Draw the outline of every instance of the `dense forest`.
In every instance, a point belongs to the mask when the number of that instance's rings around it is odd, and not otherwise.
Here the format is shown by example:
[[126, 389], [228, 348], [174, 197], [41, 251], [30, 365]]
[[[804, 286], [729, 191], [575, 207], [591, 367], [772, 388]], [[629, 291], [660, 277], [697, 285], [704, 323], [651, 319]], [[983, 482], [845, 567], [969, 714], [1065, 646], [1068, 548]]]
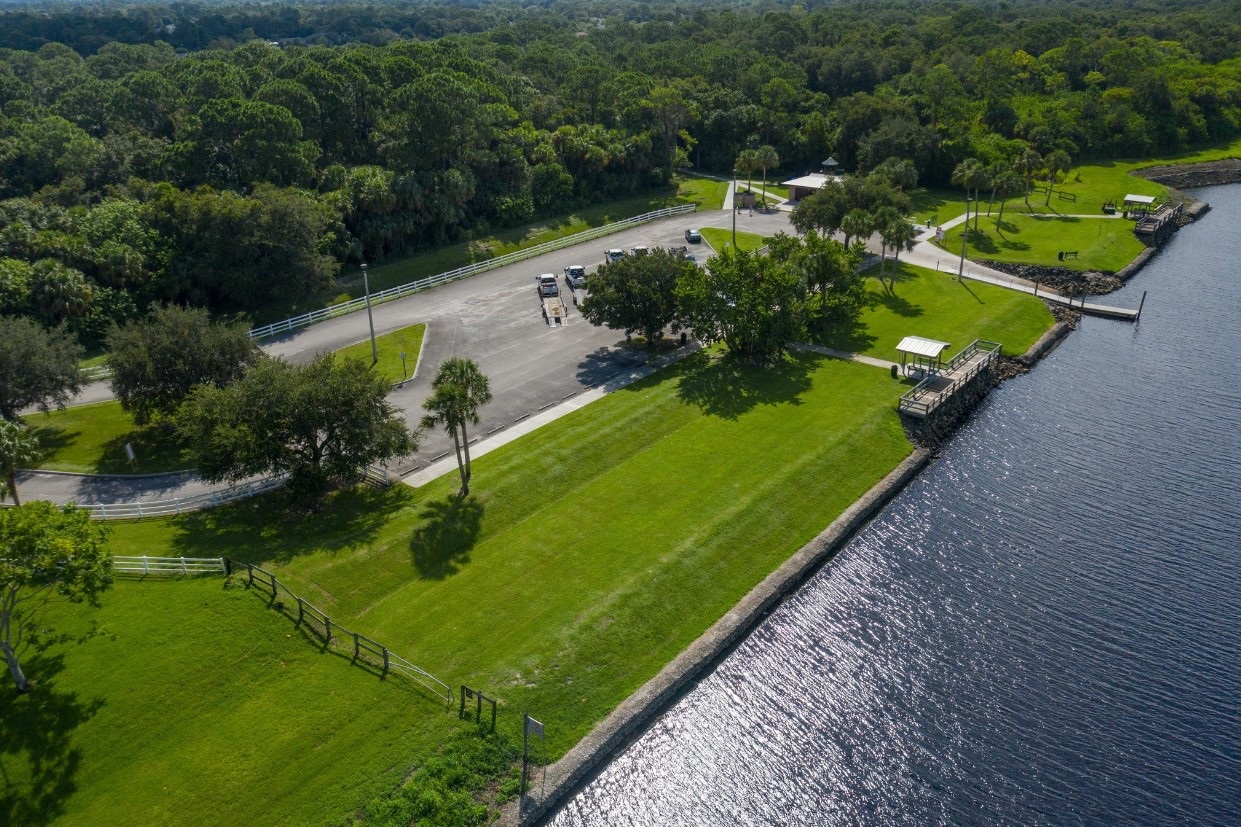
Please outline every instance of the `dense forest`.
[[774, 146], [784, 171], [814, 170], [830, 153], [849, 171], [866, 172], [893, 157], [912, 161], [923, 185], [946, 185], [963, 159], [1009, 163], [1028, 149], [1080, 159], [1164, 154], [1241, 135], [1241, 5], [1236, 2], [896, 2], [784, 3], [500, 2], [281, 4], [135, 4], [10, 6], [0, 14], [0, 312], [67, 326], [86, 344], [158, 301], [196, 304], [220, 313], [257, 312], [322, 295], [344, 264], [388, 259], [666, 184], [678, 166], [727, 173], [746, 148]]

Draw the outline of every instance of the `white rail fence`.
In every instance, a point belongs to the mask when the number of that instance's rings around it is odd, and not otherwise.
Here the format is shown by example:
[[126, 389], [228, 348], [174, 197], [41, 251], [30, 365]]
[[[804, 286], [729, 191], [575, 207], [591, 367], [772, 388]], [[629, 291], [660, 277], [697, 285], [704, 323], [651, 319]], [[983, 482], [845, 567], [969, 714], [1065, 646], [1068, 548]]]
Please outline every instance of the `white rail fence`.
[[[436, 286], [538, 256], [546, 253], [619, 232], [626, 229], [663, 218], [696, 211], [696, 203], [662, 209], [584, 231], [545, 243], [371, 294], [371, 305], [400, 298]], [[359, 310], [366, 306], [366, 298], [362, 297], [288, 319], [252, 329], [250, 333], [251, 338], [260, 339], [287, 332]]]
[[171, 516], [213, 507], [262, 494], [280, 487], [286, 482], [284, 476], [279, 476], [245, 483], [217, 491], [159, 501], [103, 504], [85, 504], [78, 507], [90, 511], [93, 519], [131, 519], [144, 517]]
[[162, 557], [138, 556], [117, 556], [112, 557], [114, 572], [124, 574], [183, 576], [198, 574], [223, 574], [226, 570], [224, 558]]

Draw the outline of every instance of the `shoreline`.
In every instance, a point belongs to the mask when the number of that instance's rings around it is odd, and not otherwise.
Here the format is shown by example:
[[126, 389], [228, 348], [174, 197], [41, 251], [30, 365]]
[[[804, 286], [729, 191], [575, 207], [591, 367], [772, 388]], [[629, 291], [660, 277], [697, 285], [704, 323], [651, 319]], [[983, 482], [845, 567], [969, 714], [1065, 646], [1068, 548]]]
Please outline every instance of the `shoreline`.
[[[937, 454], [934, 447], [911, 440], [914, 451], [818, 534], [760, 582], [717, 621], [618, 706], [556, 762], [546, 767], [539, 794], [533, 792], [504, 804], [495, 823], [501, 827], [527, 827], [541, 823], [604, 770], [624, 750], [758, 628], [765, 618], [825, 565], [873, 518], [930, 464]], [[1015, 361], [1023, 373], [1055, 349], [1075, 327], [1070, 321], [1058, 320]], [[948, 431], [954, 431], [967, 419], [974, 404], [948, 422]], [[986, 387], [988, 392], [1014, 374], [1003, 373]]]

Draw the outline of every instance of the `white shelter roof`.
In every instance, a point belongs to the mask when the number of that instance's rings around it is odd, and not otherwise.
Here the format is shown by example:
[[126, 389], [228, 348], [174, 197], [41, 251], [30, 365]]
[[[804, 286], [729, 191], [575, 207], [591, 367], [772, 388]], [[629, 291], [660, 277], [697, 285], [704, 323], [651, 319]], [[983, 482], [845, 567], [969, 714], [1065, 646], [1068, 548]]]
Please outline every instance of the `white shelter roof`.
[[781, 185], [787, 187], [797, 187], [819, 189], [823, 187], [828, 180], [833, 180], [839, 177], [837, 176], [819, 173], [809, 173], [809, 174], [796, 178], [781, 182]]
[[950, 343], [930, 339], [916, 336], [905, 336], [897, 346], [897, 351], [930, 358], [939, 358], [943, 350], [950, 347]]
[[1127, 194], [1124, 199], [1124, 203], [1133, 203], [1150, 205], [1154, 203], [1155, 197], [1151, 196], [1131, 194]]

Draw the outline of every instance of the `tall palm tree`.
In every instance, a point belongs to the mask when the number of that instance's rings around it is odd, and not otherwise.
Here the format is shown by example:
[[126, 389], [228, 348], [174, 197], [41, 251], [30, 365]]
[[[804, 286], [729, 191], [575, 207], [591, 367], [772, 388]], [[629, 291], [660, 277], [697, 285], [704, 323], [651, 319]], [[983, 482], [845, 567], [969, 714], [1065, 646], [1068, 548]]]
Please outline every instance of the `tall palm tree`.
[[471, 359], [456, 357], [447, 360], [442, 364], [432, 382], [432, 394], [422, 405], [429, 413], [421, 420], [424, 428], [443, 426], [452, 437], [462, 483], [459, 496], [463, 497], [469, 494], [469, 483], [472, 473], [467, 425], [480, 423], [479, 407], [492, 399], [488, 378]]
[[762, 169], [764, 201], [766, 200], [766, 176], [768, 168], [774, 168], [779, 165], [779, 157], [775, 148], [769, 145], [764, 145], [755, 150], [755, 155], [754, 160]]
[[1000, 226], [1007, 198], [1019, 191], [1023, 181], [1014, 170], [1006, 170], [997, 175], [993, 181], [993, 186], [1001, 201], [996, 223], [997, 228]]
[[881, 262], [879, 274], [880, 284], [885, 286], [886, 252], [889, 242], [889, 236], [885, 233], [885, 229], [901, 218], [895, 207], [885, 206], [875, 211], [873, 218], [874, 222], [873, 226], [879, 231], [881, 244]]
[[0, 472], [2, 476], [0, 483], [0, 502], [6, 495], [11, 494], [14, 504], [20, 506], [16, 476], [17, 468], [32, 464], [37, 461], [40, 455], [40, 447], [37, 439], [31, 431], [19, 423], [7, 420], [0, 420]]
[[1053, 187], [1057, 180], [1057, 176], [1062, 172], [1067, 172], [1071, 165], [1072, 160], [1068, 153], [1062, 150], [1055, 150], [1047, 155], [1044, 161], [1048, 176], [1048, 192], [1045, 206], [1049, 206]]
[[753, 173], [760, 168], [758, 157], [757, 150], [753, 149], [747, 149], [739, 153], [735, 165], [735, 169], [741, 173], [745, 174], [747, 179], [747, 191], [751, 190], [751, 181]]
[[970, 191], [978, 181], [979, 174], [983, 168], [981, 162], [974, 158], [967, 158], [959, 163], [954, 170], [951, 177], [951, 183], [962, 186], [966, 194], [966, 215], [965, 226], [968, 230]]
[[1021, 177], [1025, 185], [1025, 202], [1029, 209], [1029, 196], [1033, 179], [1043, 167], [1044, 162], [1042, 156], [1032, 148], [1027, 148], [1018, 158], [1014, 165], [1014, 169]]
[[848, 248], [852, 239], [868, 237], [872, 231], [872, 216], [866, 211], [859, 208], [853, 208], [842, 218], [840, 229], [845, 235], [844, 245]]

